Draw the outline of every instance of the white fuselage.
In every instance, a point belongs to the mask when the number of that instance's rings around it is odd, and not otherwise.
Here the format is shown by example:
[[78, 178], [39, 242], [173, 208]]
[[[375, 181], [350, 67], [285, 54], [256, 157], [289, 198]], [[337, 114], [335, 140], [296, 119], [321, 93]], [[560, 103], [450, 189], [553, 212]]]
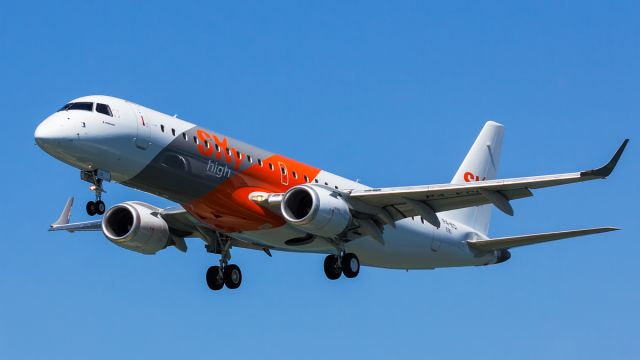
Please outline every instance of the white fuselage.
[[[334, 252], [334, 246], [326, 241], [315, 241], [307, 245], [289, 246], [284, 243], [289, 239], [301, 236], [305, 233], [283, 221], [277, 226], [264, 226], [249, 206], [239, 207], [226, 224], [224, 216], [208, 218], [201, 209], [224, 213], [238, 204], [235, 189], [263, 188], [268, 191], [283, 190], [300, 183], [311, 182], [342, 190], [369, 188], [364, 185], [277, 155], [224, 136], [232, 154], [215, 154], [204, 160], [204, 154], [214, 144], [213, 133], [185, 121], [121, 99], [103, 96], [88, 96], [73, 101], [109, 104], [111, 116], [94, 111], [68, 110], [56, 112], [42, 122], [34, 134], [38, 144], [51, 155], [72, 166], [84, 170], [105, 170], [111, 174], [111, 180], [176, 201], [197, 218], [212, 228], [249, 243], [285, 251], [328, 253]], [[384, 225], [384, 244], [365, 236], [347, 243], [346, 250], [357, 254], [363, 265], [403, 269], [424, 269], [455, 266], [484, 265], [495, 263], [496, 255], [492, 253], [476, 253], [467, 246], [466, 240], [487, 238], [462, 224], [441, 217], [441, 227], [437, 228], [417, 217], [397, 221], [394, 226]], [[276, 169], [256, 177], [252, 174], [269, 161], [273, 160]], [[185, 176], [176, 176], [175, 167], [184, 167]], [[207, 188], [209, 179], [216, 185]], [[200, 130], [213, 136], [205, 138]], [[221, 143], [222, 135], [216, 134]]]

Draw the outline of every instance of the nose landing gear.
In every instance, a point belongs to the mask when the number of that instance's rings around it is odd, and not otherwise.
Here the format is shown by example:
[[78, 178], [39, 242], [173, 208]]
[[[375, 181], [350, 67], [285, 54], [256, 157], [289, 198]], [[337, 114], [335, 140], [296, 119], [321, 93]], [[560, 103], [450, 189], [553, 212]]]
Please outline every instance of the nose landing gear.
[[86, 207], [87, 214], [91, 216], [98, 215], [103, 215], [105, 211], [106, 207], [105, 203], [101, 200], [98, 199], [97, 201], [91, 201], [87, 202]]
[[86, 207], [86, 211], [89, 216], [99, 215], [103, 215], [105, 213], [106, 207], [105, 203], [101, 199], [103, 193], [106, 193], [102, 185], [104, 180], [110, 181], [110, 175], [107, 171], [95, 170], [93, 171], [81, 171], [81, 179], [88, 182], [92, 184], [89, 188], [90, 190], [95, 192], [95, 201], [91, 201], [87, 202]]

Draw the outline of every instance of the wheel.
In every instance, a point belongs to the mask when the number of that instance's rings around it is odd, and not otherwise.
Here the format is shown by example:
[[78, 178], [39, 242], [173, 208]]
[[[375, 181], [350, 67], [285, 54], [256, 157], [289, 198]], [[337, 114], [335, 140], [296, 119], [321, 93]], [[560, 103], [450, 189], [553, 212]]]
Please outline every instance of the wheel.
[[242, 281], [242, 275], [239, 267], [236, 264], [226, 265], [224, 272], [224, 284], [230, 289], [235, 289], [239, 287]]
[[95, 202], [96, 212], [99, 215], [103, 215], [105, 212], [106, 208], [105, 203], [101, 200], [97, 200], [99, 201]]
[[220, 270], [219, 266], [210, 266], [206, 273], [206, 280], [208, 287], [212, 290], [216, 291], [221, 289], [224, 285], [224, 281], [222, 276], [220, 276]]
[[89, 216], [92, 216], [96, 215], [97, 211], [97, 207], [95, 202], [91, 201], [88, 201], [86, 205], [86, 211]]
[[356, 277], [359, 273], [360, 267], [359, 259], [355, 254], [351, 253], [346, 253], [342, 258], [342, 270], [346, 278], [352, 278]]
[[337, 280], [342, 275], [342, 270], [338, 260], [338, 257], [334, 255], [328, 255], [324, 261], [324, 272], [328, 279], [333, 280]]

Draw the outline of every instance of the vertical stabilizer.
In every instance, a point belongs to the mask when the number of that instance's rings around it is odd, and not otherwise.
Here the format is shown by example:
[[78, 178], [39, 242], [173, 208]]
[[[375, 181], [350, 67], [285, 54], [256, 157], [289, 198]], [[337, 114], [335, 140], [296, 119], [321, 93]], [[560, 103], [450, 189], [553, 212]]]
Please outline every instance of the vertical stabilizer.
[[[452, 180], [451, 183], [459, 184], [480, 181], [496, 179], [497, 173], [499, 167], [504, 129], [503, 125], [489, 120], [484, 126]], [[483, 234], [488, 234], [492, 205], [479, 206], [450, 211], [441, 213], [442, 217], [450, 219], [464, 224]]]

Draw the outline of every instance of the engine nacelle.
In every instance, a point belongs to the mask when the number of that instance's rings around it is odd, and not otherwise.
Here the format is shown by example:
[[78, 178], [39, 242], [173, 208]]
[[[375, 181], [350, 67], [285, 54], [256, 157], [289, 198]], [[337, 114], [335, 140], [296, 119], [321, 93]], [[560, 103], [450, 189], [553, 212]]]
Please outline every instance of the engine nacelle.
[[104, 216], [102, 222], [102, 230], [106, 238], [115, 244], [129, 250], [145, 254], [155, 254], [156, 252], [165, 248], [169, 245], [171, 235], [167, 223], [158, 215], [151, 214], [160, 210], [148, 204], [140, 202], [126, 202], [114, 206], [109, 209]]
[[344, 231], [352, 219], [348, 204], [338, 193], [320, 186], [306, 184], [293, 187], [287, 191], [283, 197], [281, 204], [281, 211], [286, 221], [291, 224], [305, 231], [318, 236], [331, 237], [339, 234]]

